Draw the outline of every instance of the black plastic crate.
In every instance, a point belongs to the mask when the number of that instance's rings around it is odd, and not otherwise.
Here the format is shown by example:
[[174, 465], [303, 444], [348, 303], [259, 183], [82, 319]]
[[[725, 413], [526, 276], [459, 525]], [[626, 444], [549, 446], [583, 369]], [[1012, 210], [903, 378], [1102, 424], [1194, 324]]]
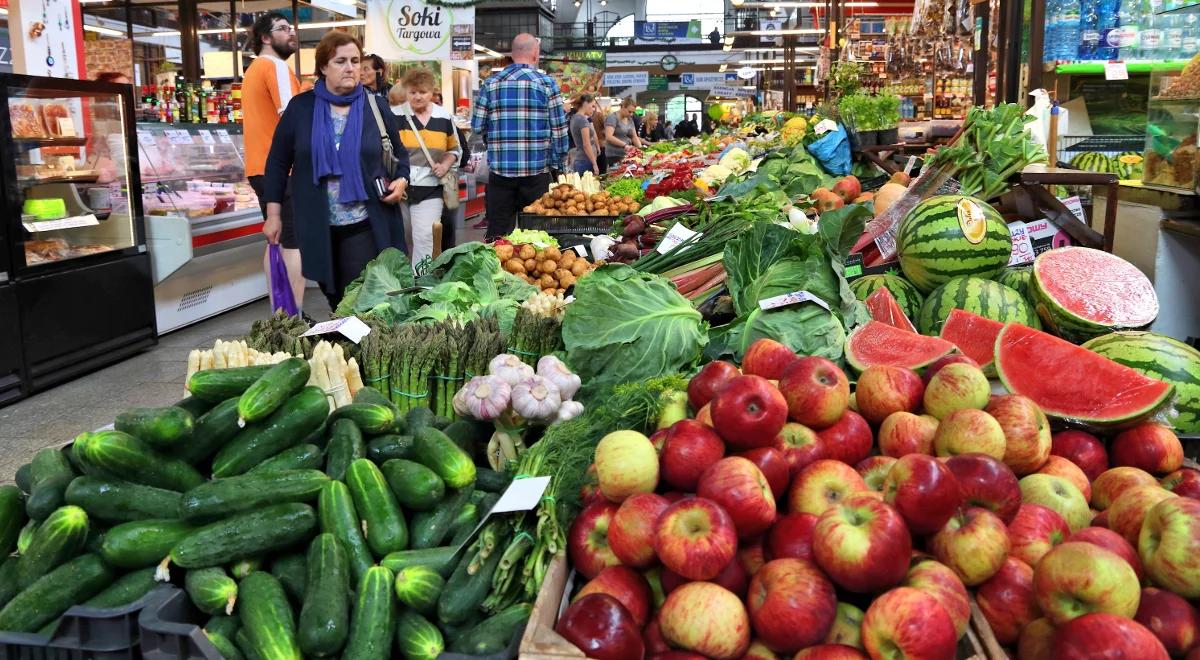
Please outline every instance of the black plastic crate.
[[601, 234], [607, 234], [613, 230], [614, 223], [618, 220], [618, 216], [546, 216], [522, 213], [518, 220], [518, 227], [527, 230], [540, 230], [552, 235], [561, 234], [580, 234], [584, 233]]
[[177, 589], [167, 584], [153, 590], [141, 599], [125, 607], [109, 609], [101, 609], [79, 606], [70, 608], [57, 623], [55, 629], [48, 637], [32, 633], [0, 632], [0, 660], [137, 660], [142, 657], [140, 646], [141, 633], [139, 623], [140, 612], [163, 594]]

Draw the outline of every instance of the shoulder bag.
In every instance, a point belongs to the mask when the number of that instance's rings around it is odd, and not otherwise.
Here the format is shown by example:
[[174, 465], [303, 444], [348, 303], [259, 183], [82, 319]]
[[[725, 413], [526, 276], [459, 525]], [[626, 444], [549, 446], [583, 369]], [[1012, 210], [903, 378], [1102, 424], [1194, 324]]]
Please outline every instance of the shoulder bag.
[[382, 152], [382, 164], [385, 172], [389, 180], [394, 179], [399, 166], [399, 162], [395, 154], [394, 148], [378, 107], [376, 98], [374, 94], [367, 92], [368, 104], [371, 108], [373, 114], [381, 137]]
[[[445, 210], [456, 210], [460, 203], [458, 185], [458, 174], [456, 166], [452, 166], [439, 180], [443, 189], [442, 197]], [[420, 131], [417, 127], [410, 112], [405, 111], [404, 115], [415, 135], [418, 143], [428, 163], [432, 167], [434, 160], [424, 142]]]

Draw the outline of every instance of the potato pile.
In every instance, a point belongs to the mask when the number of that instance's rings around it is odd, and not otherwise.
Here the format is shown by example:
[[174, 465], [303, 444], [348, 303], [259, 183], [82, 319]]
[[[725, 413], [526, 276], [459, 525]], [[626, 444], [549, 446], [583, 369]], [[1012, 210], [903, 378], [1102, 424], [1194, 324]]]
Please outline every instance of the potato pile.
[[636, 212], [639, 208], [637, 201], [631, 196], [619, 197], [604, 191], [591, 194], [582, 192], [567, 184], [558, 184], [533, 203], [524, 208], [522, 212], [544, 216], [617, 216]]
[[596, 267], [584, 257], [580, 256], [573, 250], [560, 251], [557, 247], [550, 246], [538, 251], [532, 244], [496, 244], [494, 248], [502, 264], [505, 271], [519, 276], [527, 282], [535, 285], [547, 293], [563, 293], [581, 277]]

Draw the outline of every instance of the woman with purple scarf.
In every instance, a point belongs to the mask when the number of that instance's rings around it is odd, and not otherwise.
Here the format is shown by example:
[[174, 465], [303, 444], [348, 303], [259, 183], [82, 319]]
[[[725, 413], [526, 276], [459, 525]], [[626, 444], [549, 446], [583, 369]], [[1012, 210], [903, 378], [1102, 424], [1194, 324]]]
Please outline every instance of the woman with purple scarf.
[[[347, 285], [359, 276], [366, 264], [388, 246], [406, 251], [404, 224], [397, 203], [405, 198], [409, 172], [407, 153], [400, 140], [397, 120], [387, 105], [365, 91], [360, 79], [361, 44], [345, 32], [331, 31], [323, 37], [314, 52], [319, 78], [313, 90], [296, 96], [287, 107], [275, 132], [266, 166], [265, 187], [268, 220], [279, 216], [287, 182], [291, 176], [295, 221], [305, 277], [319, 283], [333, 310], [340, 301]], [[391, 143], [396, 162], [390, 175], [385, 166], [380, 121]]]

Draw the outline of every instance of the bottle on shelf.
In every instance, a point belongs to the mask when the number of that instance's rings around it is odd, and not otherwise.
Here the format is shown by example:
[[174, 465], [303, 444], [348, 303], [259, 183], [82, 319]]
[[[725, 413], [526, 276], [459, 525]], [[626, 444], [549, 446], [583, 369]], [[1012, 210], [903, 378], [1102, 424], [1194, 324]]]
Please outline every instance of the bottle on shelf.
[[1079, 59], [1079, 50], [1081, 43], [1081, 0], [1060, 0], [1060, 8], [1058, 27], [1054, 35], [1057, 42], [1055, 60], [1068, 61]]
[[1053, 62], [1059, 58], [1059, 41], [1058, 36], [1061, 30], [1063, 6], [1067, 0], [1047, 0], [1045, 8], [1045, 20], [1043, 58], [1043, 62]]

